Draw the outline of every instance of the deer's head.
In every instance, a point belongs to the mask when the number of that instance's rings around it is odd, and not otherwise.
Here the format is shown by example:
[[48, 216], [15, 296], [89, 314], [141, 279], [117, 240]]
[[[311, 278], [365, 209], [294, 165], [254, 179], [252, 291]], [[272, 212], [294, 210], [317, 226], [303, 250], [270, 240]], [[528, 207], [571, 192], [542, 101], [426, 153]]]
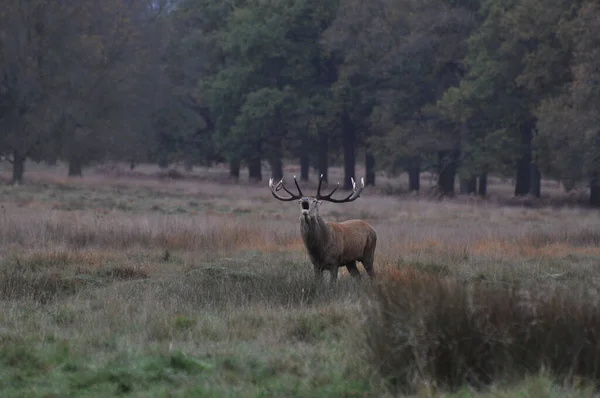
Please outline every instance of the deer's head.
[[[334, 203], [344, 203], [353, 201], [357, 199], [365, 185], [363, 179], [361, 179], [361, 186], [357, 187], [353, 178], [352, 183], [353, 188], [351, 193], [346, 198], [340, 199], [335, 199], [331, 197], [333, 194], [339, 187], [339, 181], [336, 186], [329, 194], [325, 195], [321, 194], [321, 188], [323, 180], [323, 175], [321, 175], [319, 181], [317, 192], [316, 196], [304, 196], [297, 181], [296, 176], [294, 176], [294, 182], [298, 192], [298, 194], [293, 193], [284, 185], [283, 178], [275, 185], [272, 178], [269, 181], [269, 185], [272, 195], [277, 199], [283, 201], [290, 201], [297, 200], [301, 208], [301, 215], [305, 217], [314, 217], [318, 216], [319, 207], [322, 201], [326, 201]], [[288, 197], [283, 197], [276, 192], [283, 190], [290, 196]]]

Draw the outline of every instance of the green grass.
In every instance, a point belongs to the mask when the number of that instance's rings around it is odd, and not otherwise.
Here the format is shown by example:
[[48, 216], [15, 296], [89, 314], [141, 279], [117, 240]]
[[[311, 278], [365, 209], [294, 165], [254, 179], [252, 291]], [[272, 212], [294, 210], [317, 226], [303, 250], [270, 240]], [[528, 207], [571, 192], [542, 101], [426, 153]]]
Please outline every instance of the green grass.
[[150, 396], [157, 397], [178, 396], [219, 397], [232, 396], [256, 397], [279, 396], [317, 397], [337, 396], [356, 397], [363, 396], [369, 391], [369, 383], [367, 379], [347, 380], [350, 375], [330, 361], [335, 360], [335, 348], [330, 348], [325, 355], [305, 352], [301, 349], [286, 349], [276, 355], [263, 353], [266, 347], [258, 347], [252, 344], [239, 344], [230, 352], [195, 355], [179, 350], [170, 351], [157, 346], [145, 348], [143, 352], [130, 352], [123, 350], [98, 359], [89, 358], [71, 347], [67, 341], [11, 341], [0, 349], [0, 386], [3, 396], [36, 397], [51, 397]]

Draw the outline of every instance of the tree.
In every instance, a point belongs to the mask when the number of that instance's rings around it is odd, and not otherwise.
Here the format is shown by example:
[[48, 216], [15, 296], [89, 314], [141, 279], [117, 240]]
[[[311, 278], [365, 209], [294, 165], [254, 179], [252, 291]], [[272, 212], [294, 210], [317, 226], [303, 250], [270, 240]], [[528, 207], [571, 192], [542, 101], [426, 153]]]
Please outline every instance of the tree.
[[155, 96], [160, 99], [154, 108], [151, 140], [153, 148], [151, 158], [165, 168], [173, 162], [183, 161], [187, 168], [197, 164], [209, 165], [213, 162], [223, 160], [223, 152], [214, 136], [216, 132], [216, 122], [210, 108], [208, 95], [201, 83], [202, 79], [217, 72], [222, 67], [223, 56], [219, 43], [220, 30], [226, 23], [227, 16], [239, 2], [225, 2], [210, 0], [180, 0], [167, 14], [163, 12], [155, 22], [158, 26], [152, 31], [160, 35], [156, 39], [156, 43], [164, 43], [156, 63], [163, 70], [159, 75], [159, 93]]
[[142, 132], [148, 129], [156, 95], [159, 69], [155, 49], [161, 44], [153, 34], [160, 9], [141, 0], [128, 2], [114, 1], [97, 2], [89, 0], [55, 3], [29, 0], [18, 4], [10, 2], [0, 15], [3, 19], [0, 49], [2, 53], [0, 67], [3, 80], [3, 151], [12, 153], [14, 182], [22, 182], [25, 159], [60, 158], [69, 162], [69, 176], [81, 176], [83, 167], [91, 162], [103, 160], [107, 153], [118, 159], [124, 155], [123, 148], [132, 148]]
[[563, 23], [559, 32], [559, 38], [564, 48], [573, 50], [568, 70], [572, 77], [571, 81], [561, 86], [557, 94], [542, 101], [537, 111], [540, 132], [536, 142], [540, 148], [539, 155], [545, 167], [559, 177], [568, 191], [583, 182], [590, 187], [590, 206], [600, 207], [600, 129], [598, 128], [600, 120], [597, 110], [600, 103], [600, 90], [597, 85], [600, 80], [600, 62], [595, 54], [600, 45], [600, 41], [597, 35], [600, 31], [599, 6], [592, 1], [581, 4], [574, 16]]
[[448, 119], [465, 126], [467, 133], [463, 138], [463, 165], [470, 176], [493, 171], [503, 172], [507, 167], [516, 168], [515, 195], [540, 195], [539, 151], [535, 150], [537, 123], [535, 110], [543, 99], [553, 95], [570, 79], [568, 68], [570, 49], [558, 36], [555, 27], [562, 25], [571, 18], [570, 10], [572, 2], [553, 0], [551, 4], [535, 0], [519, 1], [484, 1], [482, 9], [483, 24], [469, 39], [469, 53], [466, 59], [468, 72], [458, 87], [447, 91], [440, 105]]
[[[518, 66], [523, 55], [523, 48], [511, 41], [504, 43], [503, 38], [510, 38], [510, 29], [505, 25], [506, 10], [514, 5], [509, 0], [501, 2], [484, 2], [481, 11], [483, 21], [480, 26], [468, 39], [469, 50], [465, 60], [467, 72], [458, 86], [449, 88], [438, 105], [444, 117], [462, 130], [461, 139], [461, 170], [463, 179], [469, 180], [479, 174], [484, 175], [491, 171], [504, 172], [508, 165], [514, 165], [517, 159], [512, 159], [515, 152], [520, 162], [529, 165], [531, 140], [523, 139], [524, 148], [520, 148], [520, 136], [526, 137], [529, 133], [527, 121], [531, 120], [531, 112], [527, 102], [527, 95], [514, 83], [519, 71]], [[523, 174], [521, 166], [517, 178], [517, 194], [521, 194], [521, 184], [527, 174]], [[521, 132], [521, 126], [527, 131]]]
[[12, 183], [22, 183], [26, 158], [44, 147], [50, 136], [50, 129], [46, 126], [54, 124], [54, 114], [50, 110], [55, 101], [51, 94], [57, 87], [56, 76], [64, 73], [61, 55], [65, 50], [65, 38], [72, 34], [73, 27], [69, 19], [70, 10], [69, 5], [63, 2], [56, 4], [39, 0], [9, 0], [4, 2], [0, 15], [0, 152], [11, 159], [13, 166]]
[[[296, 152], [306, 145], [309, 138], [307, 134], [311, 125], [319, 124], [312, 116], [301, 122], [301, 117], [310, 114], [314, 102], [310, 98], [319, 95], [324, 63], [315, 42], [333, 14], [331, 3], [324, 4], [313, 0], [288, 0], [275, 2], [250, 1], [234, 9], [228, 16], [226, 26], [220, 31], [219, 42], [224, 59], [223, 68], [203, 79], [202, 87], [215, 120], [215, 139], [219, 146], [232, 159], [243, 160], [248, 164], [251, 179], [261, 180], [261, 163], [266, 154], [274, 175], [281, 175], [282, 160], [286, 152]], [[300, 145], [293, 143], [300, 140]]]
[[376, 152], [380, 167], [396, 173], [401, 170], [409, 170], [411, 189], [418, 190], [421, 159], [436, 151], [441, 159], [450, 160], [451, 167], [439, 164], [440, 175], [450, 177], [440, 180], [440, 187], [447, 193], [453, 193], [453, 174], [457, 144], [456, 130], [441, 122], [432, 107], [435, 102], [449, 86], [456, 85], [463, 72], [461, 62], [466, 51], [465, 42], [466, 38], [475, 25], [474, 13], [478, 2], [455, 2], [436, 0], [421, 2], [380, 0], [373, 1], [347, 0], [341, 4], [336, 21], [330, 29], [327, 38], [330, 47], [343, 54], [344, 60], [339, 80], [364, 93], [356, 104], [365, 111], [354, 113], [364, 125], [360, 127], [369, 133], [365, 141], [370, 144], [369, 151]]
[[[243, 144], [242, 152], [249, 154], [250, 177], [257, 180], [261, 180], [260, 164], [261, 154], [265, 154], [271, 168], [273, 178], [277, 180], [283, 178], [283, 165], [282, 161], [283, 149], [283, 140], [287, 129], [285, 119], [290, 113], [295, 100], [294, 93], [290, 91], [288, 87], [284, 87], [283, 91], [277, 88], [262, 88], [248, 94], [232, 129], [230, 133], [237, 137], [236, 141]], [[256, 134], [247, 134], [252, 131]]]

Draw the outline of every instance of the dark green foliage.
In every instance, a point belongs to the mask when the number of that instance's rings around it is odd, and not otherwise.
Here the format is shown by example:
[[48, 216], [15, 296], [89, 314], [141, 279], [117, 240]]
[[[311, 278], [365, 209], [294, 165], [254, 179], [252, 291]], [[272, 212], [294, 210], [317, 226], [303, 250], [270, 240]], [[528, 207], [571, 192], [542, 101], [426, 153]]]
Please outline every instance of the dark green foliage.
[[[466, 52], [466, 40], [470, 32], [476, 27], [474, 13], [477, 5], [436, 1], [422, 3], [378, 1], [370, 2], [348, 0], [342, 2], [337, 18], [325, 37], [328, 47], [338, 52], [344, 60], [336, 87], [339, 94], [350, 108], [354, 124], [359, 130], [368, 132], [366, 142], [375, 154], [377, 167], [396, 174], [408, 170], [414, 171], [433, 164], [422, 161], [441, 151], [454, 151], [459, 145], [456, 127], [443, 121], [434, 105], [448, 87], [456, 85], [464, 71], [462, 60]], [[410, 189], [418, 189], [418, 183], [414, 183]], [[439, 10], [443, 10], [444, 17], [440, 18]], [[438, 164], [436, 171], [442, 170]]]
[[302, 148], [299, 142], [290, 140], [299, 138], [308, 133], [309, 124], [319, 122], [312, 114], [315, 108], [314, 97], [327, 90], [329, 82], [322, 82], [322, 67], [325, 60], [318, 45], [319, 36], [333, 16], [336, 4], [303, 0], [289, 0], [278, 2], [249, 2], [235, 9], [224, 20], [224, 28], [218, 33], [220, 50], [227, 60], [219, 69], [203, 78], [201, 86], [205, 92], [215, 122], [217, 147], [225, 153], [227, 158], [244, 160], [250, 165], [262, 159], [268, 160], [275, 174], [281, 174], [281, 162], [286, 150], [296, 153]]
[[571, 56], [567, 68], [569, 73], [567, 81], [537, 108], [537, 115], [540, 120], [540, 133], [538, 140], [543, 165], [559, 178], [565, 182], [565, 186], [569, 191], [579, 185], [591, 185], [592, 191], [591, 204], [596, 207], [600, 205], [593, 195], [597, 183], [600, 164], [597, 157], [599, 146], [597, 107], [599, 95], [595, 82], [598, 77], [598, 58], [590, 54], [596, 52], [599, 44], [596, 36], [600, 28], [597, 5], [592, 2], [579, 2], [580, 6], [568, 8], [569, 13], [565, 13], [564, 20], [557, 33], [558, 40], [568, 49]]
[[511, 38], [510, 28], [506, 23], [506, 13], [514, 7], [514, 2], [508, 0], [499, 2], [484, 2], [480, 14], [483, 20], [480, 26], [468, 39], [469, 51], [465, 59], [467, 72], [457, 87], [450, 88], [445, 94], [440, 104], [444, 116], [454, 123], [463, 127], [461, 139], [463, 174], [467, 178], [481, 171], [493, 170], [507, 173], [506, 166], [514, 167], [521, 154], [520, 150], [519, 125], [530, 117], [531, 111], [527, 104], [528, 96], [516, 83], [525, 49]]
[[[549, 158], [554, 156], [551, 143], [545, 138], [548, 124], [543, 120], [538, 124], [540, 103], [547, 110], [549, 105], [544, 103], [544, 98], [551, 98], [562, 91], [572, 78], [570, 63], [572, 58], [573, 42], [565, 39], [564, 32], [571, 23], [577, 4], [558, 0], [550, 3], [533, 0], [522, 2], [506, 1], [483, 1], [480, 14], [482, 22], [469, 38], [469, 51], [465, 61], [468, 71], [458, 86], [448, 90], [439, 104], [446, 118], [462, 125], [465, 131], [461, 138], [463, 175], [469, 177], [482, 172], [492, 171], [508, 174], [511, 169], [517, 168], [516, 194], [535, 192], [535, 181], [531, 179], [530, 162], [551, 176], [565, 178], [567, 187], [572, 186], [574, 176], [558, 172]], [[578, 166], [566, 159], [561, 164], [572, 170]], [[562, 131], [552, 135], [556, 138], [570, 133]]]

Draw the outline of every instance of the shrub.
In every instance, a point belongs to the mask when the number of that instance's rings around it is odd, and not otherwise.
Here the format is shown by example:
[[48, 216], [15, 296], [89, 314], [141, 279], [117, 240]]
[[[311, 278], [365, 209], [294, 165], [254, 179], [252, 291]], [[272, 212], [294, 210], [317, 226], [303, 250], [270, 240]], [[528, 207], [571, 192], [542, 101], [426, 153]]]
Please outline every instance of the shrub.
[[368, 295], [365, 324], [369, 359], [392, 388], [405, 392], [415, 392], [421, 385], [431, 385], [452, 390], [467, 385], [478, 388], [500, 381], [512, 380], [528, 375], [537, 375], [542, 368], [554, 377], [567, 381], [578, 380], [600, 381], [600, 320], [599, 299], [594, 289], [578, 284], [576, 288], [551, 283], [511, 285], [460, 281], [408, 268], [396, 271], [373, 286]]

